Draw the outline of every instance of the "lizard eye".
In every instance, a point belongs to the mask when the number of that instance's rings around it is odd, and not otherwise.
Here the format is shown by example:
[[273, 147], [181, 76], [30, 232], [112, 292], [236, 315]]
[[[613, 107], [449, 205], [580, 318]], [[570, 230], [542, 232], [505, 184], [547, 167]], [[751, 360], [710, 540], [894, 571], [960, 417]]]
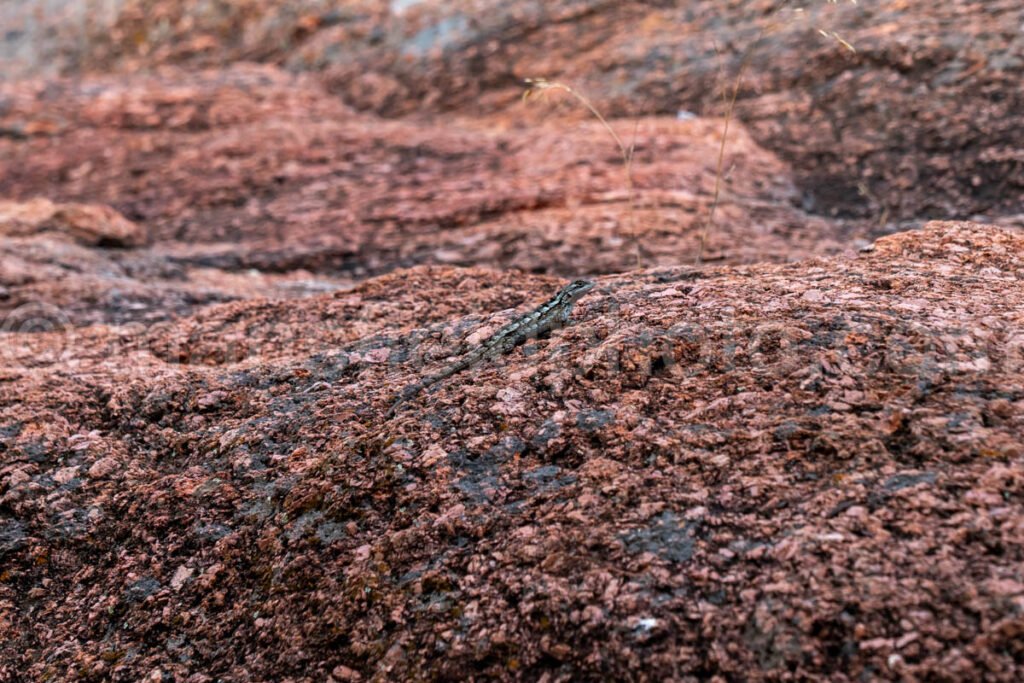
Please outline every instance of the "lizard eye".
[[593, 283], [585, 280], [578, 280], [573, 283], [572, 289], [576, 291], [587, 290], [593, 286]]

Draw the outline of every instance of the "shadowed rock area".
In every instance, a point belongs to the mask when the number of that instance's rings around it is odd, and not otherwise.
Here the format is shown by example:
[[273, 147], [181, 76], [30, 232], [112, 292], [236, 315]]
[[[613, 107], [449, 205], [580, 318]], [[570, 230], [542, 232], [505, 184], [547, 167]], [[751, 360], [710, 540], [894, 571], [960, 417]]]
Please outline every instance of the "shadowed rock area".
[[[1024, 257], [1019, 85], [1024, 56], [1018, 3], [813, 3], [798, 14], [788, 2], [239, 2], [128, 0], [106, 3], [53, 2], [33, 14], [20, 2], [5, 6], [0, 93], [0, 680], [163, 681], [560, 680], [1020, 680], [1024, 673]], [[403, 389], [442, 369], [579, 276], [595, 281], [564, 327], [436, 383], [388, 413]], [[525, 76], [562, 81], [588, 96], [623, 145], [570, 93], [553, 89], [523, 97]], [[743, 74], [719, 172], [724, 103]]]

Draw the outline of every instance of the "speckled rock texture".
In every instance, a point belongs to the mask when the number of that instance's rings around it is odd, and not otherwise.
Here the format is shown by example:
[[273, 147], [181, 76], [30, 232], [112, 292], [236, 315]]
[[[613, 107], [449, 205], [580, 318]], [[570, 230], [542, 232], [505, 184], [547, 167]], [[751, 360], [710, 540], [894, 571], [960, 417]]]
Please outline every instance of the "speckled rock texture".
[[[54, 1], [33, 15], [22, 1], [1, 5], [0, 75], [0, 681], [170, 681], [627, 680], [1020, 681], [1024, 676], [1024, 204], [1020, 3], [809, 3], [728, 2], [256, 1], [117, 0], [74, 22], [84, 4]], [[440, 369], [578, 276], [596, 282], [563, 328], [440, 382], [388, 413], [403, 388]], [[564, 91], [523, 99], [523, 77], [561, 78], [589, 96], [633, 154], [628, 173], [610, 133]], [[743, 74], [713, 221], [724, 100], [742, 63]]]
[[558, 286], [553, 278], [470, 269], [418, 268], [368, 280], [352, 290], [286, 303], [257, 301], [221, 304], [146, 335], [106, 327], [32, 333], [32, 353], [8, 355], [0, 382], [0, 471], [2, 672], [40, 679], [322, 680], [481, 677], [664, 678], [896, 677], [1019, 680], [1024, 652], [1024, 447], [1024, 239], [1001, 228], [934, 222], [921, 231], [884, 238], [862, 256], [735, 268], [662, 268], [600, 278], [564, 330], [441, 383], [385, 420], [394, 391]]

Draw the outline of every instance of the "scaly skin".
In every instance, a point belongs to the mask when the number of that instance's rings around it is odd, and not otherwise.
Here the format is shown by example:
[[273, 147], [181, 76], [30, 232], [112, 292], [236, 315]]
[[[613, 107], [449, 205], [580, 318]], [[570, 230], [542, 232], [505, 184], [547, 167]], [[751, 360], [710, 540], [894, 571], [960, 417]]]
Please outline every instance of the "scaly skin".
[[528, 340], [564, 326], [567, 322], [575, 302], [595, 286], [592, 281], [576, 280], [562, 289], [553, 297], [537, 308], [505, 325], [477, 347], [452, 364], [440, 371], [406, 387], [390, 408], [388, 416], [393, 415], [401, 404], [413, 398], [425, 389], [482, 361], [502, 355]]

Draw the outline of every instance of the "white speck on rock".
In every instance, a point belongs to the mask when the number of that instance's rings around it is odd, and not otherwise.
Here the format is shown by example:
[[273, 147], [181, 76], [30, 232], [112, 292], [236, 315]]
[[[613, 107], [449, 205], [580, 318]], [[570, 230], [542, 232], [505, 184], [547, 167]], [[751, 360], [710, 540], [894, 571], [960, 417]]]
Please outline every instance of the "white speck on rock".
[[656, 618], [643, 618], [639, 620], [636, 629], [648, 633], [657, 627], [659, 623]]
[[171, 587], [175, 590], [179, 590], [184, 584], [193, 575], [194, 570], [183, 565], [178, 567], [170, 582]]

